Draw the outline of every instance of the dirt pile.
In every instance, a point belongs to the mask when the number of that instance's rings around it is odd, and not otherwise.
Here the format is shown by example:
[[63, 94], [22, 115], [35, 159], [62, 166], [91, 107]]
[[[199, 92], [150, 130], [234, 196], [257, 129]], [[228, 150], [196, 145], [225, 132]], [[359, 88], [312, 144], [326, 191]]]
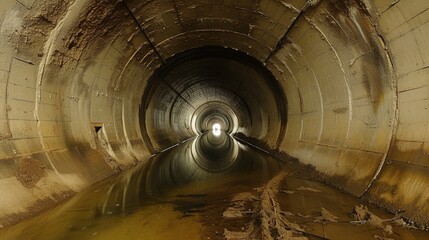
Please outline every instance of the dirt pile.
[[[277, 200], [277, 195], [280, 183], [289, 173], [282, 171], [273, 178], [263, 187], [255, 189], [256, 194], [248, 193], [241, 193], [235, 196], [232, 202], [232, 206], [228, 207], [222, 215], [226, 218], [241, 218], [245, 214], [253, 213], [257, 214], [255, 219], [242, 228], [244, 231], [231, 231], [227, 229], [224, 230], [224, 237], [229, 240], [252, 239], [265, 239], [272, 240], [276, 239], [299, 240], [309, 239], [304, 236], [305, 230], [299, 225], [290, 221], [286, 218], [287, 214], [281, 210]], [[247, 209], [244, 207], [249, 201], [253, 202], [254, 210]], [[258, 194], [258, 198], [254, 196]]]

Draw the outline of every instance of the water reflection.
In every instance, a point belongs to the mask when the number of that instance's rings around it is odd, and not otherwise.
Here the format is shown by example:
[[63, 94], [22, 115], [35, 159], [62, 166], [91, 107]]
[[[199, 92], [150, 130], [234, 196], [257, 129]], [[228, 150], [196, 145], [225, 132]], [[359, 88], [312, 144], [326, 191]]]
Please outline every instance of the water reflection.
[[[207, 184], [211, 185], [212, 188], [225, 183], [236, 180], [241, 176], [250, 177], [246, 181], [254, 182], [254, 178], [264, 180], [266, 179], [279, 169], [280, 164], [274, 159], [266, 159], [262, 154], [255, 154], [255, 151], [240, 143], [229, 135], [221, 130], [220, 134], [211, 131], [199, 136], [194, 139], [155, 157], [145, 164], [142, 164], [119, 177], [115, 183], [109, 189], [107, 198], [103, 201], [102, 214], [109, 214], [128, 211], [148, 202], [161, 202], [177, 193], [177, 188], [197, 183], [201, 186]], [[211, 192], [208, 188], [206, 192]], [[248, 176], [252, 173], [252, 177]]]
[[111, 178], [78, 194], [66, 203], [33, 219], [25, 221], [9, 229], [0, 230], [0, 239], [146, 239], [200, 239], [203, 225], [200, 221], [201, 213], [208, 209], [223, 209], [229, 198], [236, 193], [250, 190], [264, 183], [280, 169], [281, 164], [276, 160], [241, 144], [223, 131], [215, 133], [210, 131], [178, 146], [153, 157], [116, 177]]
[[[288, 172], [279, 189], [270, 199], [284, 214], [287, 219], [308, 231], [307, 239], [345, 239], [373, 239], [377, 236], [384, 236], [377, 239], [388, 239], [383, 228], [366, 224], [351, 224], [351, 213], [355, 207], [365, 203], [358, 199], [332, 188], [305, 174], [303, 166], [292, 162], [282, 164], [267, 154], [256, 151], [241, 144], [223, 132], [214, 135], [209, 132], [160, 154], [117, 176], [106, 180], [77, 195], [64, 204], [35, 218], [23, 222], [9, 229], [0, 230], [0, 239], [15, 240], [33, 240], [83, 239], [106, 240], [129, 239], [135, 240], [204, 239], [224, 239], [224, 230], [240, 232], [252, 223], [260, 221], [261, 216], [273, 216], [261, 213], [260, 208], [265, 206], [260, 199], [268, 195], [260, 192], [263, 188], [253, 189], [262, 186], [275, 174], [283, 168], [283, 173]], [[429, 233], [394, 226], [393, 233], [396, 239], [429, 239]], [[240, 213], [247, 215], [237, 218], [224, 217], [225, 210], [238, 205]], [[395, 217], [373, 207], [369, 209], [382, 219], [393, 220]], [[325, 222], [327, 216], [338, 220]]]

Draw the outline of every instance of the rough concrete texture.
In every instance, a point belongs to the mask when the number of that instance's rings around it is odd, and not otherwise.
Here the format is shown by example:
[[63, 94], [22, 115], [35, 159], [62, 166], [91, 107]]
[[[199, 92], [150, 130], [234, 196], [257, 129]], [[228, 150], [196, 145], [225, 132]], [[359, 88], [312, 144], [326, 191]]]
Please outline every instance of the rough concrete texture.
[[[429, 144], [428, 124], [429, 0], [323, 0], [319, 1], [291, 0], [190, 1], [184, 0], [120, 1], [70, 0], [2, 0], [0, 7], [0, 144], [0, 221], [17, 214], [26, 214], [36, 209], [37, 202], [62, 193], [76, 192], [122, 169], [131, 166], [156, 151], [168, 147], [192, 135], [193, 131], [183, 131], [190, 118], [180, 108], [187, 100], [201, 106], [203, 96], [209, 99], [231, 99], [234, 94], [218, 94], [218, 90], [197, 95], [202, 86], [196, 81], [169, 82], [170, 93], [150, 95], [154, 103], [170, 103], [150, 105], [149, 111], [140, 108], [149, 81], [155, 70], [172, 57], [188, 49], [206, 46], [217, 46], [238, 50], [260, 61], [276, 77], [278, 90], [285, 98], [283, 103], [272, 99], [262, 102], [263, 109], [255, 109], [256, 103], [250, 103], [250, 111], [261, 115], [237, 131], [266, 143], [268, 147], [287, 153], [327, 176], [332, 184], [356, 196], [362, 196], [392, 211], [405, 210], [404, 215], [422, 224], [429, 224], [428, 188]], [[177, 97], [178, 89], [194, 85], [185, 96]], [[151, 116], [147, 121], [139, 115], [140, 111]], [[270, 90], [261, 90], [261, 96], [269, 96]], [[251, 88], [242, 91], [250, 99]], [[259, 86], [256, 77], [248, 83]], [[277, 113], [282, 103], [288, 109]], [[234, 99], [236, 109], [244, 105]], [[279, 100], [279, 94], [271, 94]], [[233, 85], [232, 90], [241, 88]]]

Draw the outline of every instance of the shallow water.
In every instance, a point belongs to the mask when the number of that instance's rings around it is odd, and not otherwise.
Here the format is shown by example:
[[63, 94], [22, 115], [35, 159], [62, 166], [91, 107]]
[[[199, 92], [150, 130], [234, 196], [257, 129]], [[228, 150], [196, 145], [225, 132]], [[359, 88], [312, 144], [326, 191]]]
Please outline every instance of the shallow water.
[[[282, 210], [291, 214], [288, 219], [306, 228], [308, 239], [375, 239], [374, 236], [384, 236], [396, 239], [429, 239], [429, 235], [425, 232], [394, 227], [393, 235], [386, 235], [381, 229], [365, 224], [350, 224], [350, 215], [356, 205], [361, 204], [361, 201], [304, 175], [299, 170], [303, 167], [297, 164], [281, 162], [267, 154], [241, 144], [227, 136], [228, 140], [216, 142], [216, 148], [221, 150], [222, 154], [213, 154], [213, 148], [208, 149], [200, 144], [212, 140], [201, 137], [185, 143], [153, 157], [120, 175], [106, 180], [78, 194], [63, 205], [34, 218], [24, 221], [12, 228], [0, 230], [0, 239], [35, 239], [39, 240], [58, 239], [138, 239], [146, 240], [157, 239], [224, 239], [224, 229], [240, 231], [257, 215], [250, 214], [240, 219], [225, 219], [222, 214], [231, 204], [231, 200], [237, 193], [252, 192], [256, 194], [254, 189], [262, 186], [278, 172], [282, 169], [294, 169], [285, 179], [277, 196]], [[323, 207], [339, 218], [337, 222], [314, 222]], [[386, 219], [393, 216], [370, 206], [370, 210]]]
[[261, 185], [280, 169], [280, 163], [274, 159], [266, 159], [256, 151], [234, 141], [237, 154], [228, 164], [222, 164], [229, 166], [219, 171], [208, 171], [200, 166], [192, 157], [192, 150], [195, 146], [195, 140], [182, 144], [175, 148], [160, 154], [117, 176], [106, 180], [78, 194], [66, 203], [52, 210], [32, 219], [23, 222], [9, 229], [0, 231], [0, 239], [146, 239], [199, 239], [202, 235], [201, 213], [208, 208], [217, 207], [222, 208], [234, 193], [250, 190], [257, 185]]

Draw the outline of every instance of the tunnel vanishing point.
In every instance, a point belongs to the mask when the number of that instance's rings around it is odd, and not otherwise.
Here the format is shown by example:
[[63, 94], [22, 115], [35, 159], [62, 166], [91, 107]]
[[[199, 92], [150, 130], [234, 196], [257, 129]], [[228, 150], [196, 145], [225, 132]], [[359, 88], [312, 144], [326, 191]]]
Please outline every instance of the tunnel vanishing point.
[[315, 169], [330, 184], [392, 212], [403, 211], [403, 216], [424, 226], [429, 224], [429, 0], [122, 0], [0, 0], [0, 225], [7, 226], [42, 211], [95, 183], [211, 128], [216, 122], [224, 131], [249, 139], [268, 151], [282, 152]]

